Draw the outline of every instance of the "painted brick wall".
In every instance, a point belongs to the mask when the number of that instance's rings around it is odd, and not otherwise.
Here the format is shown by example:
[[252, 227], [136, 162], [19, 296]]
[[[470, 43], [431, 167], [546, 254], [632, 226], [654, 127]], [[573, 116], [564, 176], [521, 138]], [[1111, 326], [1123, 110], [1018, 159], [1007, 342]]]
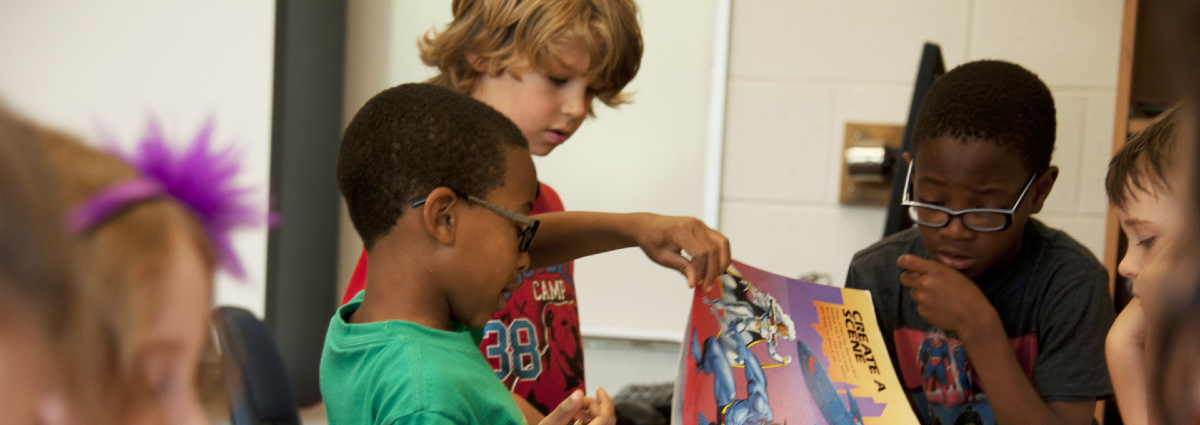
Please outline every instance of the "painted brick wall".
[[1059, 179], [1039, 219], [1070, 233], [1099, 256], [1103, 248], [1103, 224], [1107, 208], [1103, 180], [1111, 149], [1122, 3], [1117, 0], [964, 0], [876, 1], [736, 0], [733, 7], [722, 204], [721, 229], [731, 239], [736, 259], [791, 277], [810, 272], [828, 273], [833, 283], [842, 286], [852, 253], [880, 239], [885, 215], [884, 208], [846, 207], [837, 203], [844, 126], [847, 121], [904, 124], [922, 44], [927, 40], [940, 44], [948, 68], [977, 59], [1001, 59], [1016, 62], [1038, 74], [1052, 90], [1058, 112], [1058, 138], [1052, 163], [1062, 168]]

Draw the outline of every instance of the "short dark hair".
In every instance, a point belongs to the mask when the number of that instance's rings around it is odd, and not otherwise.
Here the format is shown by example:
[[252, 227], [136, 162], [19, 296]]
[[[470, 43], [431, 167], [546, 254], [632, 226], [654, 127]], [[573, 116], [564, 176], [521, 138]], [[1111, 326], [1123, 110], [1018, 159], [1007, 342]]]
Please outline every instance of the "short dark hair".
[[345, 131], [340, 146], [336, 171], [339, 188], [347, 203], [351, 220], [368, 250], [392, 229], [410, 201], [443, 186], [480, 197], [503, 185], [506, 171], [504, 146], [528, 149], [528, 143], [519, 129], [501, 113], [481, 102], [449, 89], [427, 84], [404, 84], [386, 90], [374, 96], [357, 112]]
[[982, 60], [961, 65], [938, 78], [928, 91], [919, 110], [913, 131], [911, 151], [915, 154], [923, 142], [945, 136], [953, 137], [964, 143], [975, 141], [991, 142], [1006, 148], [1019, 157], [1029, 171], [1040, 172], [1049, 167], [1056, 134], [1056, 113], [1053, 98], [1049, 89], [1035, 74], [1013, 63], [994, 60]]
[[1161, 114], [1146, 128], [1129, 137], [1126, 143], [1119, 149], [1110, 162], [1106, 178], [1106, 190], [1110, 204], [1123, 209], [1129, 197], [1130, 189], [1135, 188], [1147, 191], [1152, 188], [1166, 188], [1167, 175], [1173, 162], [1172, 156], [1175, 152], [1175, 133], [1180, 107], [1176, 106]]

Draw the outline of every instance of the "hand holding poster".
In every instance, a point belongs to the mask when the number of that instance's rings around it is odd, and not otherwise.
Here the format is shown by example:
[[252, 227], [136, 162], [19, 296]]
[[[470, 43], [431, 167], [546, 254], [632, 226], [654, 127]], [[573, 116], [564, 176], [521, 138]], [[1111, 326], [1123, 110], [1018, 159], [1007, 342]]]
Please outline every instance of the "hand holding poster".
[[771, 274], [736, 262], [711, 289], [696, 288], [677, 388], [682, 388], [682, 422], [688, 425], [727, 424], [731, 425], [780, 423], [840, 425], [869, 424], [918, 424], [903, 391], [877, 325], [869, 292], [825, 286]]

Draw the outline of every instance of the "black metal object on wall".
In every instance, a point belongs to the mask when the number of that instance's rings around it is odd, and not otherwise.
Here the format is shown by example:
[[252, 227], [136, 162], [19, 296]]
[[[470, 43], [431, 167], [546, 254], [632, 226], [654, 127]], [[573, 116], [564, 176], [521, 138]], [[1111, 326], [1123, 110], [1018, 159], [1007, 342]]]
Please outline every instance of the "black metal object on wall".
[[[914, 87], [912, 101], [905, 130], [901, 152], [910, 152], [913, 129], [919, 109], [928, 90], [936, 79], [946, 72], [940, 48], [937, 44], [925, 42]], [[907, 164], [897, 164], [893, 169], [892, 189], [883, 234], [885, 238], [895, 233], [912, 227], [913, 223], [905, 209], [900, 205], [903, 197], [903, 190], [907, 169]]]

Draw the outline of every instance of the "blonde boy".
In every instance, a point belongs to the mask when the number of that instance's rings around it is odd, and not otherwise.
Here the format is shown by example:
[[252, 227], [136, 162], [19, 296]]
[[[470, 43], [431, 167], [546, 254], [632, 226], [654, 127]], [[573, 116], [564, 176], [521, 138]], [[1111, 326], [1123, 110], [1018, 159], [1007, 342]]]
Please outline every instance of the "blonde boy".
[[590, 113], [595, 98], [612, 108], [630, 101], [621, 91], [637, 75], [643, 50], [636, 5], [630, 0], [533, 0], [520, 2], [488, 0], [456, 0], [453, 5], [455, 19], [443, 32], [427, 34], [420, 42], [421, 59], [442, 72], [429, 82], [465, 93], [494, 107], [515, 123], [529, 141], [532, 155], [545, 156], [568, 139]]

